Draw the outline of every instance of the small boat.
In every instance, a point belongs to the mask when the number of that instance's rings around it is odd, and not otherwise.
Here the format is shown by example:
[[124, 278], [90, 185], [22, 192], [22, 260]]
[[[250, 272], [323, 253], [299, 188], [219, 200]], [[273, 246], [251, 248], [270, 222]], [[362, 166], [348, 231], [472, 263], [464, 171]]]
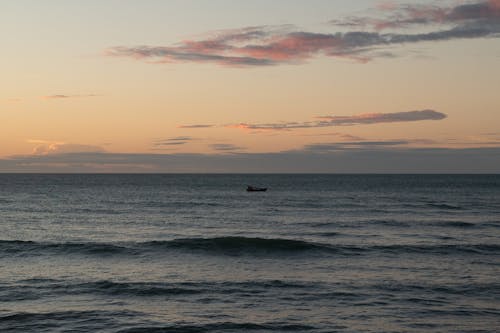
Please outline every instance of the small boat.
[[247, 187], [246, 191], [249, 192], [263, 192], [267, 191], [267, 188], [263, 188], [247, 185]]

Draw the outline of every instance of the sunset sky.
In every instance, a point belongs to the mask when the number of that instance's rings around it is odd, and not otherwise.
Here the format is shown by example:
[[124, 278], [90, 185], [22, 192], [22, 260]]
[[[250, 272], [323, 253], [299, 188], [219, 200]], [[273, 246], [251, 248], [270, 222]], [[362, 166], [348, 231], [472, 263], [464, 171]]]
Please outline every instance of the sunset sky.
[[0, 3], [0, 37], [2, 44], [0, 71], [0, 172], [500, 172], [500, 0], [400, 1], [342, 0], [251, 0], [84, 0], [5, 0]]

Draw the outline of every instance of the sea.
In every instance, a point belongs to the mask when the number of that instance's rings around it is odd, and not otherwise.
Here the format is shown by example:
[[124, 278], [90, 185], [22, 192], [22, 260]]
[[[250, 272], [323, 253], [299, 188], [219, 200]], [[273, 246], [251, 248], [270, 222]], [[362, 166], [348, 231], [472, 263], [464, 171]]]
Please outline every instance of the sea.
[[[285, 332], [500, 332], [500, 175], [394, 175], [220, 174], [0, 174], [0, 332]], [[267, 187], [267, 192], [246, 192], [247, 185]]]

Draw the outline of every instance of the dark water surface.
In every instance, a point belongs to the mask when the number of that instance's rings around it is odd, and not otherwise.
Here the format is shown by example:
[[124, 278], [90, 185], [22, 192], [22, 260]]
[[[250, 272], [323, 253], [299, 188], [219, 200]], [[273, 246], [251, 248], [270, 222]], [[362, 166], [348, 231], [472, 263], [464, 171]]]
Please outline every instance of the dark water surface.
[[[500, 326], [500, 175], [438, 175], [4, 175], [0, 176], [0, 332], [496, 332]], [[246, 184], [269, 187], [268, 192], [246, 193]]]

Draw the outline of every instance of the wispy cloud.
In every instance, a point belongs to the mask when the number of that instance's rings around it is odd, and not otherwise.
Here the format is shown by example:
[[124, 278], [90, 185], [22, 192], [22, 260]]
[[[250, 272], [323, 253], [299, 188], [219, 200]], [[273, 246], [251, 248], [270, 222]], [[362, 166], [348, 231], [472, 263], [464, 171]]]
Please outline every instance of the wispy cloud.
[[306, 151], [322, 153], [337, 151], [355, 151], [368, 150], [372, 151], [394, 149], [407, 149], [410, 147], [418, 148], [440, 145], [436, 141], [428, 139], [400, 139], [398, 140], [367, 140], [345, 141], [321, 143], [317, 143], [305, 145], [302, 149], [302, 151]]
[[51, 95], [43, 96], [44, 99], [64, 99], [72, 97], [68, 95], [57, 94], [55, 95]]
[[169, 142], [160, 142], [155, 143], [155, 146], [159, 146], [178, 145], [183, 145], [187, 143], [187, 141], [171, 141]]
[[233, 51], [242, 45], [256, 41], [266, 39], [282, 30], [282, 28], [274, 27], [248, 27], [240, 29], [222, 30], [214, 33], [209, 37], [199, 40], [185, 40], [172, 46], [139, 46], [131, 47], [119, 46], [110, 48], [104, 53], [109, 56], [122, 56], [151, 61], [158, 63], [191, 62], [208, 63], [239, 67], [240, 66], [259, 66], [274, 65], [273, 61], [270, 59], [239, 55]]
[[446, 118], [447, 116], [443, 113], [432, 110], [418, 110], [414, 111], [391, 113], [373, 113], [350, 116], [326, 116], [316, 117], [320, 120], [315, 121], [299, 122], [284, 122], [278, 123], [256, 124], [243, 123], [226, 125], [227, 127], [234, 128], [238, 128], [246, 130], [288, 130], [310, 128], [316, 128], [338, 126], [344, 126], [361, 125], [383, 123], [408, 122], [430, 120], [441, 120]]
[[349, 134], [345, 133], [332, 132], [330, 133], [308, 134], [304, 134], [301, 136], [306, 136], [323, 137], [327, 136], [328, 137], [335, 137], [341, 140], [346, 141], [361, 141], [365, 139], [362, 137]]
[[191, 141], [196, 140], [192, 137], [186, 136], [177, 136], [179, 137], [174, 137], [166, 139], [159, 139], [154, 141], [153, 144], [154, 147], [157, 148], [165, 146], [177, 146], [186, 144], [190, 142]]
[[41, 98], [48, 100], [69, 99], [72, 98], [77, 98], [96, 97], [100, 95], [95, 94], [73, 95], [55, 94], [54, 95], [50, 95], [44, 96]]
[[74, 153], [102, 153], [106, 151], [102, 147], [93, 145], [76, 144], [64, 143], [42, 143], [35, 147], [32, 153], [35, 155], [52, 155]]
[[304, 146], [303, 151], [320, 152], [327, 152], [343, 150], [371, 149], [386, 149], [390, 147], [401, 146], [406, 146], [412, 143], [408, 140], [388, 140], [386, 141], [359, 141], [345, 142], [325, 143], [311, 144]]
[[210, 146], [213, 150], [221, 152], [225, 152], [238, 151], [245, 150], [246, 148], [238, 146], [231, 144], [211, 144]]
[[[386, 3], [378, 8], [382, 17], [353, 17], [332, 21], [335, 25], [339, 25], [353, 30], [345, 32], [321, 33], [309, 31], [302, 31], [292, 26], [268, 26], [250, 27], [232, 30], [223, 30], [198, 40], [185, 40], [171, 46], [118, 46], [109, 48], [106, 52], [107, 56], [126, 57], [157, 63], [213, 63], [225, 66], [240, 67], [250, 67], [286, 64], [297, 64], [318, 56], [349, 58], [363, 63], [375, 58], [395, 56], [386, 48], [398, 45], [432, 41], [436, 42], [457, 39], [500, 37], [500, 0], [483, 0], [453, 6], [421, 5], [399, 5]], [[380, 32], [387, 29], [404, 29], [412, 27], [427, 27], [430, 31], [424, 32], [420, 29], [413, 33], [403, 32]]]
[[318, 118], [324, 120], [333, 125], [344, 125], [367, 124], [398, 122], [406, 122], [428, 120], [441, 120], [446, 118], [445, 114], [432, 110], [426, 109], [428, 110], [421, 110], [404, 112], [390, 113], [371, 113], [352, 116], [323, 116]]
[[178, 128], [195, 129], [207, 128], [211, 128], [216, 126], [215, 125], [205, 124], [196, 124], [192, 125], [180, 125], [176, 127]]
[[377, 17], [350, 17], [345, 19], [333, 20], [332, 23], [336, 25], [345, 26], [353, 28], [358, 27], [370, 27], [378, 31], [388, 29], [410, 28], [420, 26], [453, 25], [455, 29], [463, 32], [481, 29], [475, 33], [487, 35], [498, 33], [498, 27], [500, 16], [500, 0], [476, 0], [454, 5], [416, 4], [407, 4], [385, 3], [377, 7], [381, 12], [381, 16]]

